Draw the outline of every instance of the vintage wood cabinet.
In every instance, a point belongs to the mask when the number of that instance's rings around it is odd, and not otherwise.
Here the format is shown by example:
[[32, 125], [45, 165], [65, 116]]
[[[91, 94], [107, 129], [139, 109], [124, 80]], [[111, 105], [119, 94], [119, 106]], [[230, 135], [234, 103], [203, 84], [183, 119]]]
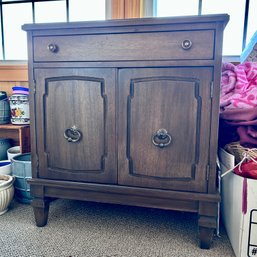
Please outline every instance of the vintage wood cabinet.
[[29, 75], [31, 91], [30, 108], [31, 112], [32, 158], [33, 177], [30, 181], [32, 194], [34, 198], [32, 203], [37, 226], [44, 226], [47, 222], [50, 200], [56, 198], [65, 198], [194, 212], [199, 214], [200, 247], [209, 248], [216, 223], [220, 198], [216, 185], [216, 160], [218, 129], [219, 101], [219, 91], [223, 30], [228, 20], [227, 14], [170, 18], [155, 18], [50, 24], [27, 24], [22, 27], [28, 33]]

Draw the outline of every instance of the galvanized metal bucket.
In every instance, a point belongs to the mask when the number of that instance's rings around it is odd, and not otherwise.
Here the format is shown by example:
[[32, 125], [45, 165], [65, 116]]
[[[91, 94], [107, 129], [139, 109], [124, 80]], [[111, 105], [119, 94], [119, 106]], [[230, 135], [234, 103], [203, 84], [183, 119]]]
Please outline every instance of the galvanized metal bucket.
[[11, 160], [12, 162], [12, 175], [15, 176], [14, 189], [15, 187], [15, 200], [16, 198], [19, 202], [26, 203], [30, 203], [32, 199], [31, 195], [30, 194], [30, 186], [27, 181], [29, 179], [32, 177], [31, 164], [31, 154], [29, 153], [27, 154], [21, 154], [16, 156]]

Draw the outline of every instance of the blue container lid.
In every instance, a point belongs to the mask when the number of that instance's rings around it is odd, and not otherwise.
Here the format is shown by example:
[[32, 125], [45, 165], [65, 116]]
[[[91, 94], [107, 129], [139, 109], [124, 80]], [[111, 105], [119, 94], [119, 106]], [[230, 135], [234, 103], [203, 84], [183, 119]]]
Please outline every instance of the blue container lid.
[[24, 87], [20, 86], [15, 86], [11, 88], [13, 89], [11, 90], [15, 91], [17, 90], [18, 91], [22, 90], [21, 91], [29, 92], [29, 88]]

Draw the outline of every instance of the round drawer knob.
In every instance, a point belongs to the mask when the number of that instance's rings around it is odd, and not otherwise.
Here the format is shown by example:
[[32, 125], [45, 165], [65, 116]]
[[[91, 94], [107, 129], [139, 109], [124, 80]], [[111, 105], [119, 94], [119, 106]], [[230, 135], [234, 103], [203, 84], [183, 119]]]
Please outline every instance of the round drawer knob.
[[183, 41], [182, 44], [181, 43], [183, 49], [186, 50], [190, 49], [192, 46], [192, 41], [188, 39], [187, 39]]
[[58, 46], [55, 44], [51, 44], [53, 43], [50, 44], [49, 43], [47, 47], [50, 52], [54, 53], [58, 52]]

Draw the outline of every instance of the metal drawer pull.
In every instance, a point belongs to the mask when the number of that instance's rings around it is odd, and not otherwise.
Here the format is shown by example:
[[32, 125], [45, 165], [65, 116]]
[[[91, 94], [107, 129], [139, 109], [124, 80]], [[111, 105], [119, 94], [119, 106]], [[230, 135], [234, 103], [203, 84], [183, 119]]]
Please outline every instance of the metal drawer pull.
[[49, 44], [48, 44], [47, 48], [50, 52], [55, 53], [57, 53], [59, 49], [57, 45], [55, 44], [51, 44], [53, 43]]
[[64, 134], [64, 138], [69, 142], [70, 142], [74, 143], [79, 141], [81, 139], [82, 135], [82, 133], [78, 130], [76, 126], [72, 126], [71, 128], [65, 130]]
[[185, 50], [189, 50], [192, 46], [192, 41], [188, 39], [186, 39], [181, 43], [183, 44], [181, 44], [183, 49]]
[[163, 129], [159, 129], [156, 133], [153, 134], [152, 139], [152, 143], [156, 146], [162, 148], [166, 147], [171, 143], [172, 139], [168, 132], [166, 131], [168, 130], [161, 128]]

